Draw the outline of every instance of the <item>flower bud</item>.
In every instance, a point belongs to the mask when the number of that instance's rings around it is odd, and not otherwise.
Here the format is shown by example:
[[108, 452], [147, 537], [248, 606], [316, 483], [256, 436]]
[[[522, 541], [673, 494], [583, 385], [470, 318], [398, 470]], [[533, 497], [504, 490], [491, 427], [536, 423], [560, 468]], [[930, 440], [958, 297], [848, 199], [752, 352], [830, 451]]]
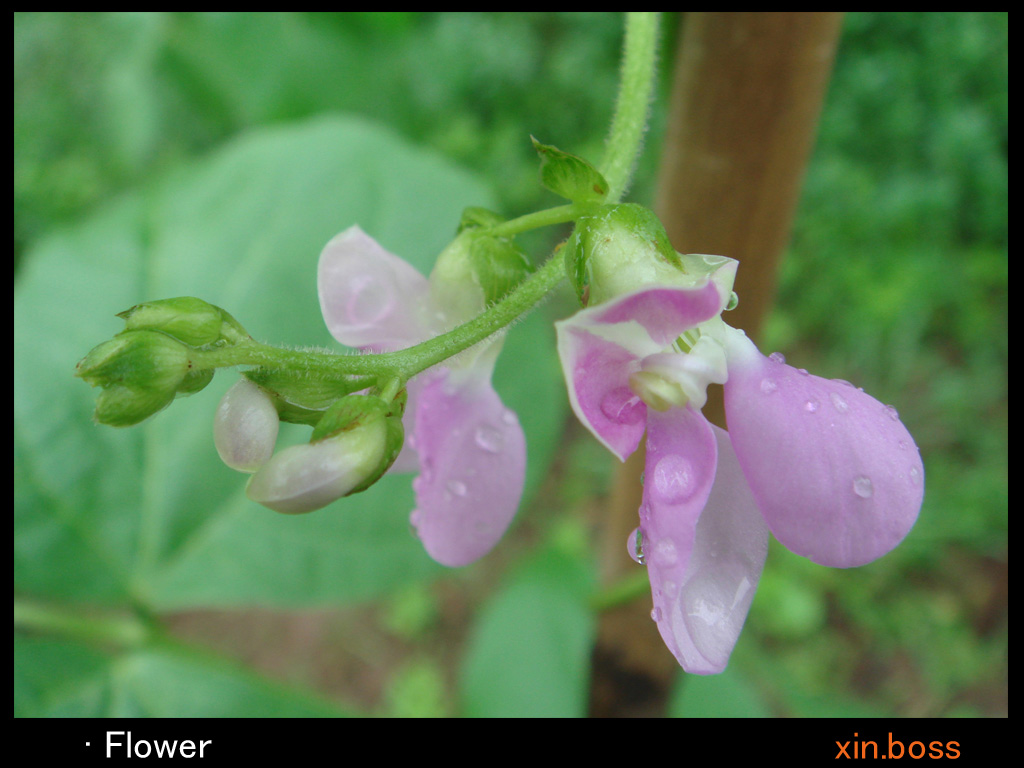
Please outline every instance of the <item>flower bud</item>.
[[248, 337], [247, 332], [231, 315], [221, 308], [194, 297], [178, 297], [141, 303], [119, 314], [126, 321], [126, 330], [151, 330], [160, 331], [191, 346], [205, 346], [223, 339], [233, 343]]
[[254, 473], [271, 458], [279, 430], [278, 414], [270, 396], [256, 384], [243, 377], [225, 393], [218, 407], [214, 422], [214, 442], [221, 459], [231, 468], [244, 472]]
[[531, 274], [532, 265], [525, 253], [509, 238], [491, 236], [480, 229], [500, 222], [500, 217], [483, 209], [473, 208], [464, 212], [458, 236], [438, 257], [430, 276], [431, 295], [437, 307], [442, 307], [449, 321], [465, 321], [477, 315], [487, 306], [499, 300]]
[[165, 334], [153, 331], [127, 331], [94, 348], [76, 365], [76, 375], [94, 386], [101, 386], [104, 390], [98, 398], [95, 416], [98, 422], [114, 426], [128, 426], [138, 423], [170, 403], [190, 372], [190, 363], [186, 347]]
[[249, 498], [278, 512], [294, 514], [315, 511], [344, 496], [364, 490], [377, 481], [391, 466], [401, 449], [404, 439], [400, 410], [393, 412], [392, 405], [373, 395], [351, 395], [339, 401], [327, 411], [315, 429], [310, 443], [287, 448], [275, 455], [249, 481], [246, 492]]
[[722, 299], [722, 308], [726, 309], [732, 298], [732, 287], [738, 263], [726, 257], [697, 254], [682, 255], [675, 252], [662, 225], [653, 212], [638, 204], [623, 204], [603, 209], [600, 213], [580, 219], [566, 247], [567, 270], [575, 283], [580, 299], [589, 291], [588, 304], [593, 305], [650, 287], [694, 287], [708, 280], [714, 282]]

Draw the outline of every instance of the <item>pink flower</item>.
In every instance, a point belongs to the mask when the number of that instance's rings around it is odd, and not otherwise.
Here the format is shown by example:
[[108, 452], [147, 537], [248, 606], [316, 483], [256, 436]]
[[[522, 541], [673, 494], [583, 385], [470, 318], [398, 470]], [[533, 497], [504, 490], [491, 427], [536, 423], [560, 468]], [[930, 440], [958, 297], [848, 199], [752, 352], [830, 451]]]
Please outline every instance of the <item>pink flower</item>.
[[[408, 439], [392, 470], [420, 472], [413, 482], [417, 505], [410, 518], [429, 555], [446, 566], [465, 566], [486, 554], [501, 538], [516, 513], [522, 493], [526, 466], [525, 438], [516, 414], [504, 406], [490, 382], [501, 339], [480, 344], [413, 378], [407, 386], [408, 402], [403, 420]], [[408, 263], [387, 251], [356, 226], [332, 238], [320, 255], [318, 285], [321, 307], [329, 331], [340, 343], [366, 351], [387, 352], [408, 347], [447, 331], [483, 310], [483, 297], [476, 285], [450, 286], [444, 277], [433, 275], [429, 281]]]
[[[646, 430], [647, 450], [638, 540], [652, 586], [653, 617], [667, 646], [687, 672], [707, 674], [723, 671], [746, 618], [766, 557], [769, 529], [787, 548], [825, 566], [850, 567], [865, 564], [891, 551], [906, 535], [916, 520], [923, 497], [923, 466], [916, 445], [895, 411], [844, 381], [822, 379], [786, 365], [780, 355], [763, 356], [742, 332], [728, 327], [719, 317], [724, 305], [722, 288], [709, 281], [699, 286], [645, 288], [583, 310], [557, 325], [559, 351], [573, 409], [579, 418], [621, 461], [636, 450]], [[708, 383], [724, 384], [728, 433], [710, 424], [701, 413]]]

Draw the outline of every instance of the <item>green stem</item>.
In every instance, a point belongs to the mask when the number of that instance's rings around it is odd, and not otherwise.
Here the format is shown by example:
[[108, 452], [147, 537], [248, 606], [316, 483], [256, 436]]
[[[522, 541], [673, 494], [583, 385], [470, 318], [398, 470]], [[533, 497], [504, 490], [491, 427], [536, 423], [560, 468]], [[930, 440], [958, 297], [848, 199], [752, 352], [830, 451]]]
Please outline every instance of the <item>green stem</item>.
[[[529, 310], [560, 282], [564, 275], [562, 259], [555, 255], [527, 280], [479, 316], [445, 334], [404, 350], [374, 355], [338, 355], [309, 351], [283, 349], [248, 340], [214, 350], [195, 351], [191, 362], [198, 369], [238, 365], [254, 365], [321, 377], [370, 376], [378, 380], [397, 379], [404, 383], [418, 373], [451, 357], [503, 329]], [[658, 14], [653, 12], [627, 13], [621, 83], [605, 157], [601, 169], [610, 186], [607, 203], [618, 203], [627, 188], [641, 145], [654, 84]], [[510, 237], [525, 231], [575, 220], [592, 211], [593, 206], [570, 204], [528, 214], [492, 227], [488, 232], [497, 237]]]
[[476, 344], [504, 328], [531, 309], [564, 278], [564, 264], [557, 254], [511, 292], [480, 315], [453, 330], [409, 348], [394, 352], [364, 355], [339, 355], [317, 352], [285, 349], [250, 341], [212, 350], [197, 350], [192, 353], [193, 366], [200, 369], [238, 365], [252, 365], [323, 377], [345, 377], [353, 375], [369, 375], [381, 379], [396, 378], [404, 382], [421, 372]]
[[486, 231], [494, 237], [509, 237], [519, 233], [548, 226], [574, 221], [591, 210], [591, 206], [571, 204], [534, 212], [490, 227]]
[[659, 15], [655, 12], [632, 12], [627, 14], [624, 48], [619, 94], [604, 158], [600, 169], [611, 187], [607, 202], [612, 203], [619, 202], [627, 189], [641, 148], [643, 134], [646, 128], [649, 105], [652, 99], [656, 70], [656, 47]]

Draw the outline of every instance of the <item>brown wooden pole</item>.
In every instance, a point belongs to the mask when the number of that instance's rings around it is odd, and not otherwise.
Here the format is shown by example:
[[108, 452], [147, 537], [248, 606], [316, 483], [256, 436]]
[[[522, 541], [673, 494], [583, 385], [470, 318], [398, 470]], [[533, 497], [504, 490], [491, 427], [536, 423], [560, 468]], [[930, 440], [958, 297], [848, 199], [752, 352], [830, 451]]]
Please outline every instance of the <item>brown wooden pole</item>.
[[[656, 208], [676, 251], [727, 255], [741, 261], [735, 288], [741, 303], [725, 317], [730, 324], [744, 329], [755, 341], [775, 292], [778, 265], [789, 238], [804, 171], [810, 155], [840, 33], [842, 14], [827, 12], [688, 12], [683, 20], [673, 82], [669, 123], [664, 145]], [[597, 649], [591, 711], [596, 717], [660, 714], [678, 667], [649, 616], [651, 601], [647, 598], [602, 614]], [[643, 457], [639, 453], [617, 469], [605, 534], [603, 579], [610, 584], [638, 568], [626, 554], [625, 539], [638, 523]], [[724, 427], [720, 393], [711, 390], [704, 414]]]

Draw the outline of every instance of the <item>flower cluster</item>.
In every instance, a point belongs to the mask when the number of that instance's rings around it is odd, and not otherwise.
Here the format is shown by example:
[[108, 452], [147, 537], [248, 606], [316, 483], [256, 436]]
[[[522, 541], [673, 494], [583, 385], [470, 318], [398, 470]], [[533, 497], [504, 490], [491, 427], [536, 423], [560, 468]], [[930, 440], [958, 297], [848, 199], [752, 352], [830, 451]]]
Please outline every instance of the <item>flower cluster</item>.
[[[787, 365], [780, 354], [764, 357], [743, 333], [722, 322], [723, 296], [714, 281], [693, 287], [643, 289], [581, 312], [557, 325], [560, 354], [575, 415], [622, 461], [637, 449], [646, 431], [645, 479], [639, 527], [629, 545], [648, 570], [654, 605], [652, 615], [666, 644], [687, 671], [704, 674], [723, 671], [743, 625], [765, 561], [769, 530], [789, 549], [825, 566], [850, 567], [865, 564], [887, 553], [903, 539], [915, 522], [923, 498], [923, 467], [916, 445], [894, 411], [845, 381], [823, 379]], [[701, 413], [708, 383], [724, 384], [728, 433], [710, 424]]]
[[[490, 381], [501, 338], [484, 342], [413, 378], [406, 386], [407, 401], [402, 419], [407, 440], [389, 444], [377, 420], [306, 445], [291, 446], [271, 458], [277, 427], [277, 415], [269, 394], [244, 379], [224, 397], [217, 419], [214, 435], [222, 458], [233, 467], [254, 473], [247, 490], [249, 497], [281, 512], [308, 512], [365, 487], [368, 473], [375, 481], [388, 467], [395, 472], [419, 472], [413, 483], [417, 503], [410, 520], [430, 556], [446, 566], [463, 566], [486, 554], [504, 534], [516, 512], [522, 494], [526, 463], [525, 438], [516, 414], [504, 406]], [[442, 256], [429, 281], [407, 262], [387, 251], [356, 226], [331, 239], [321, 254], [318, 270], [318, 287], [322, 312], [329, 331], [340, 343], [367, 352], [388, 352], [410, 347], [472, 318], [485, 307], [480, 288], [462, 276]]]

